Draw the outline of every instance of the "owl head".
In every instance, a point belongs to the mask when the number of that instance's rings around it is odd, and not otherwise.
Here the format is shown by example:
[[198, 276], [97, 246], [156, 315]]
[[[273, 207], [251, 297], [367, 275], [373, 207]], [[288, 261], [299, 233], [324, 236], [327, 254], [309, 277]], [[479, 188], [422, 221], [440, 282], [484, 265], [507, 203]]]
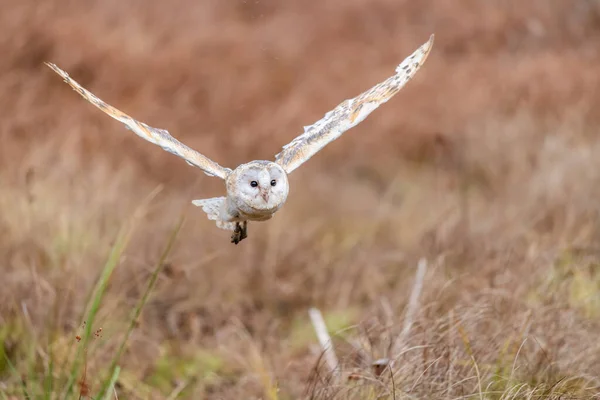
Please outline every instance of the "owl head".
[[241, 165], [234, 170], [227, 179], [227, 185], [228, 193], [231, 199], [241, 211], [250, 215], [259, 214], [271, 214], [279, 209], [285, 202], [287, 198], [289, 190], [287, 175], [285, 171], [277, 164], [269, 161], [252, 161], [252, 162]]

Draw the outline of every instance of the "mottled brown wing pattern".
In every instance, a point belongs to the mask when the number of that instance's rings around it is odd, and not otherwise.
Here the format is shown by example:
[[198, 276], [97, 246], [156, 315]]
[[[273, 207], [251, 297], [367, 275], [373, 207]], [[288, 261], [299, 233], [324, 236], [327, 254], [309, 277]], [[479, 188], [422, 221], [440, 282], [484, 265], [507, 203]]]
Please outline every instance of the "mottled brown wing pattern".
[[312, 125], [304, 127], [304, 132], [284, 147], [282, 151], [275, 157], [276, 163], [283, 167], [286, 172], [290, 173], [310, 158], [329, 143], [341, 136], [344, 132], [360, 123], [373, 111], [392, 97], [416, 74], [427, 58], [433, 45], [434, 35], [431, 35], [430, 39], [402, 62], [396, 69], [395, 75], [376, 85], [367, 91], [352, 99], [345, 100], [334, 109], [326, 114], [323, 118]]
[[127, 128], [135, 133], [142, 138], [161, 147], [165, 150], [184, 159], [190, 165], [200, 168], [207, 174], [211, 176], [215, 176], [225, 179], [231, 170], [220, 165], [180, 142], [170, 135], [167, 130], [152, 127], [133, 118], [103, 101], [74, 80], [64, 71], [54, 64], [46, 63], [49, 67], [59, 75], [77, 92], [85, 99], [111, 117], [123, 123]]

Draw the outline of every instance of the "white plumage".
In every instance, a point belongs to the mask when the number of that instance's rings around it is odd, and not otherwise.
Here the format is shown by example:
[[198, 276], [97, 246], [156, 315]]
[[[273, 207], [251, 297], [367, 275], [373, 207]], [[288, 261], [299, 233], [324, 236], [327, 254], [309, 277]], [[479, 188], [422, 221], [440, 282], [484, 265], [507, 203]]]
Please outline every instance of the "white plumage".
[[133, 118], [103, 101], [74, 81], [69, 75], [54, 64], [46, 64], [63, 78], [67, 83], [85, 99], [144, 139], [159, 146], [165, 150], [182, 158], [189, 164], [203, 170], [207, 175], [219, 177], [225, 180], [227, 196], [193, 201], [194, 205], [201, 207], [210, 220], [215, 220], [218, 227], [233, 231], [232, 242], [237, 244], [247, 236], [247, 221], [262, 221], [270, 219], [285, 203], [289, 190], [287, 175], [309, 159], [320, 150], [348, 130], [362, 122], [368, 115], [396, 94], [416, 73], [427, 59], [433, 45], [434, 35], [429, 40], [403, 61], [395, 70], [396, 74], [356, 97], [344, 101], [313, 124], [304, 127], [304, 132], [289, 143], [275, 157], [275, 162], [259, 160], [240, 165], [234, 170], [222, 166], [173, 138], [167, 130], [154, 128]]
[[206, 213], [209, 220], [214, 220], [216, 221], [220, 219], [220, 211], [224, 204], [226, 197], [217, 197], [213, 198], [198, 200], [193, 200], [192, 203], [197, 206], [201, 207], [204, 212]]

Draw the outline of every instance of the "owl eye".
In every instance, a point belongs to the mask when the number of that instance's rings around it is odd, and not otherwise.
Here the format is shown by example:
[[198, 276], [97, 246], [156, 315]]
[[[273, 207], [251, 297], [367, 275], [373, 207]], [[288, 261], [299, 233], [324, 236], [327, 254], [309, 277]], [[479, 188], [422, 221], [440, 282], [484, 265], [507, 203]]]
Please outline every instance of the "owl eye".
[[276, 180], [272, 179], [274, 180], [271, 180], [270, 184], [272, 185], [270, 186], [276, 186], [276, 182], [277, 184]]
[[256, 181], [251, 181], [250, 185], [253, 187], [257, 187], [258, 186], [258, 182]]

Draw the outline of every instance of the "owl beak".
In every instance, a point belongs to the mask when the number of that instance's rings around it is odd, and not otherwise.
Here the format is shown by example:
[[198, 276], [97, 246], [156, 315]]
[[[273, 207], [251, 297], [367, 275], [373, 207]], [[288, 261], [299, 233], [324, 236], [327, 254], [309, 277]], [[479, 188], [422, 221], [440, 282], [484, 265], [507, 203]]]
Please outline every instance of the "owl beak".
[[265, 202], [268, 202], [269, 198], [269, 194], [268, 190], [265, 190], [260, 192], [261, 196]]

